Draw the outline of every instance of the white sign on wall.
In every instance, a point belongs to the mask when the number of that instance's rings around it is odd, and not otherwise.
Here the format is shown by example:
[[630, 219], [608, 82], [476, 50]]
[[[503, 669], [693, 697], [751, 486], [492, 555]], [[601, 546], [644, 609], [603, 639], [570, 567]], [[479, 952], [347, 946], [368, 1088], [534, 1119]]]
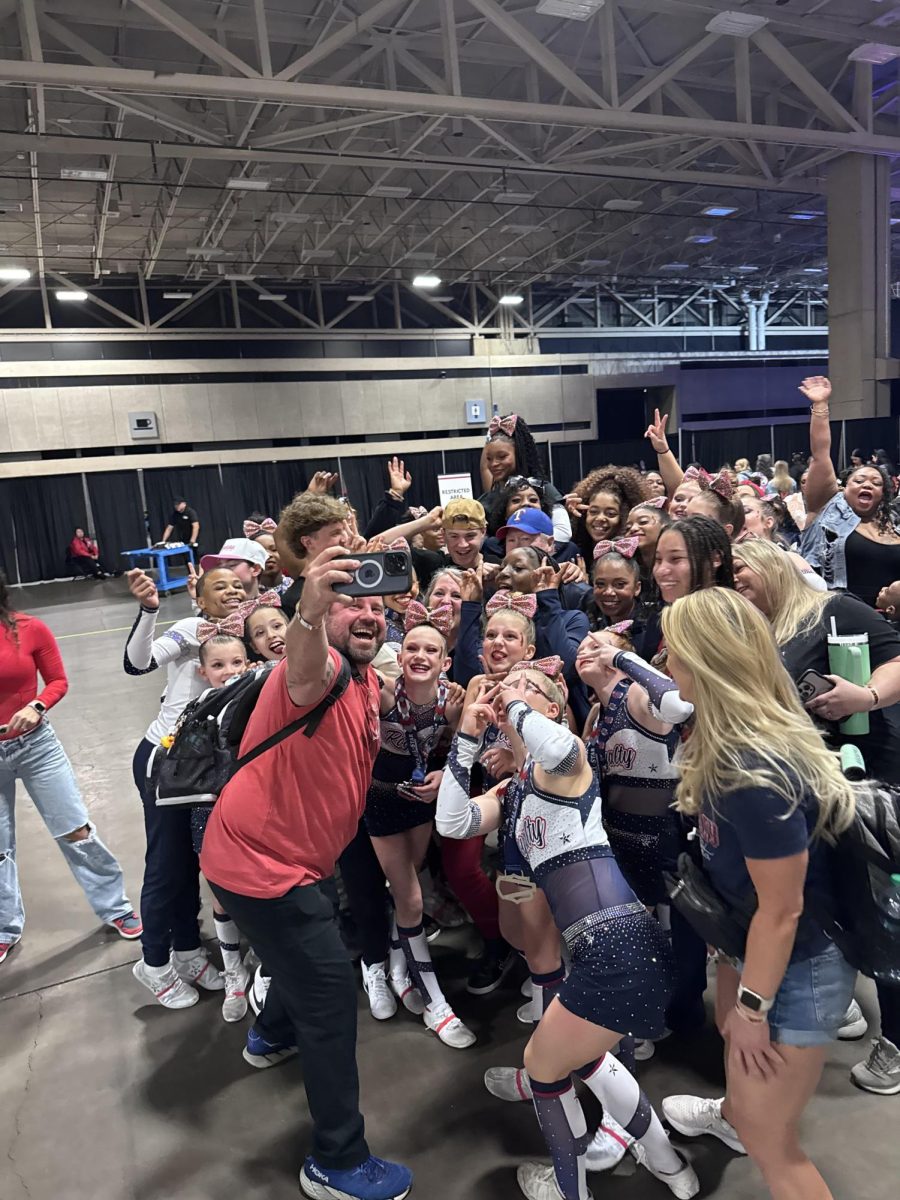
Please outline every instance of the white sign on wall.
[[483, 400], [468, 400], [465, 402], [466, 414], [466, 423], [470, 425], [484, 425], [487, 423], [486, 418], [486, 402]]
[[451, 500], [462, 498], [474, 498], [470, 473], [460, 473], [458, 474], [446, 474], [437, 476], [440, 504], [444, 508]]

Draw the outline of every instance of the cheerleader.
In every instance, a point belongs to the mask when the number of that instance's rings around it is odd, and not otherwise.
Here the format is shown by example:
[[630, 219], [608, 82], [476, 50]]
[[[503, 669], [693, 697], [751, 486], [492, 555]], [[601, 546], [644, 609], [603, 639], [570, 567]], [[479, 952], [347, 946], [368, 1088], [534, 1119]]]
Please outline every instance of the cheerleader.
[[[695, 1172], [670, 1145], [664, 1129], [632, 1074], [609, 1053], [624, 1035], [653, 1039], [661, 1034], [671, 981], [671, 952], [663, 931], [634, 894], [616, 865], [600, 817], [599, 789], [580, 740], [560, 723], [565, 711], [565, 697], [553, 681], [534, 669], [519, 669], [493, 688], [481, 688], [477, 701], [466, 710], [452, 747], [438, 797], [437, 828], [444, 837], [466, 838], [503, 827], [504, 838], [513, 842], [522, 862], [517, 898], [524, 908], [540, 889], [571, 954], [572, 968], [526, 1046], [525, 1062], [539, 1122], [554, 1164], [523, 1163], [516, 1174], [523, 1194], [534, 1200], [589, 1200], [586, 1177], [587, 1126], [570, 1076], [575, 1071], [613, 1117], [636, 1139], [632, 1152], [677, 1197], [690, 1198], [700, 1189]], [[496, 721], [511, 740], [519, 771], [512, 781], [470, 800], [470, 774], [486, 725]]]

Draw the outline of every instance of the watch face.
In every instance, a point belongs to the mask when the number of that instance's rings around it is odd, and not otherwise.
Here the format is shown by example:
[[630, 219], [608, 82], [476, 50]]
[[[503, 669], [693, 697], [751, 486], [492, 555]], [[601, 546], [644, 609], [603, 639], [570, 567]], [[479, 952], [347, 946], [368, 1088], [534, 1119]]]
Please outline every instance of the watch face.
[[759, 1011], [762, 1005], [762, 999], [756, 994], [746, 990], [742, 990], [739, 996], [740, 1003], [745, 1007], [753, 1011]]

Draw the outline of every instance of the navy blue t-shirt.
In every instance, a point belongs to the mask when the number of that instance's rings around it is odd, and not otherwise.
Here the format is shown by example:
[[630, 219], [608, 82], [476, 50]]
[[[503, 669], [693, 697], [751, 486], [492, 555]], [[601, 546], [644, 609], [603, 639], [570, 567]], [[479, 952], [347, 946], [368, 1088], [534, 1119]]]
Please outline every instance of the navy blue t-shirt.
[[[698, 826], [705, 871], [716, 891], [727, 901], [744, 908], [755, 892], [745, 859], [785, 859], [809, 849], [809, 862], [803, 897], [814, 894], [818, 901], [830, 905], [833, 895], [828, 847], [821, 839], [811, 840], [818, 816], [818, 802], [811, 793], [805, 793], [802, 802], [792, 812], [787, 800], [780, 794], [764, 787], [746, 787], [717, 798], [715, 804], [705, 801], [699, 815]], [[822, 953], [831, 944], [827, 936], [805, 911], [800, 919], [790, 962], [803, 961]]]

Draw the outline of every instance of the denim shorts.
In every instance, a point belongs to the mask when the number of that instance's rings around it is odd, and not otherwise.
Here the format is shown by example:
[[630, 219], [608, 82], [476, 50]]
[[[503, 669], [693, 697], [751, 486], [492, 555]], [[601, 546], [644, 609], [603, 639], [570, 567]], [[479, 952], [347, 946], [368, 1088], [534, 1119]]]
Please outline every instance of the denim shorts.
[[852, 998], [857, 974], [856, 969], [850, 966], [833, 943], [823, 952], [807, 960], [789, 964], [768, 1016], [772, 1042], [799, 1047], [823, 1045], [835, 1040]]

